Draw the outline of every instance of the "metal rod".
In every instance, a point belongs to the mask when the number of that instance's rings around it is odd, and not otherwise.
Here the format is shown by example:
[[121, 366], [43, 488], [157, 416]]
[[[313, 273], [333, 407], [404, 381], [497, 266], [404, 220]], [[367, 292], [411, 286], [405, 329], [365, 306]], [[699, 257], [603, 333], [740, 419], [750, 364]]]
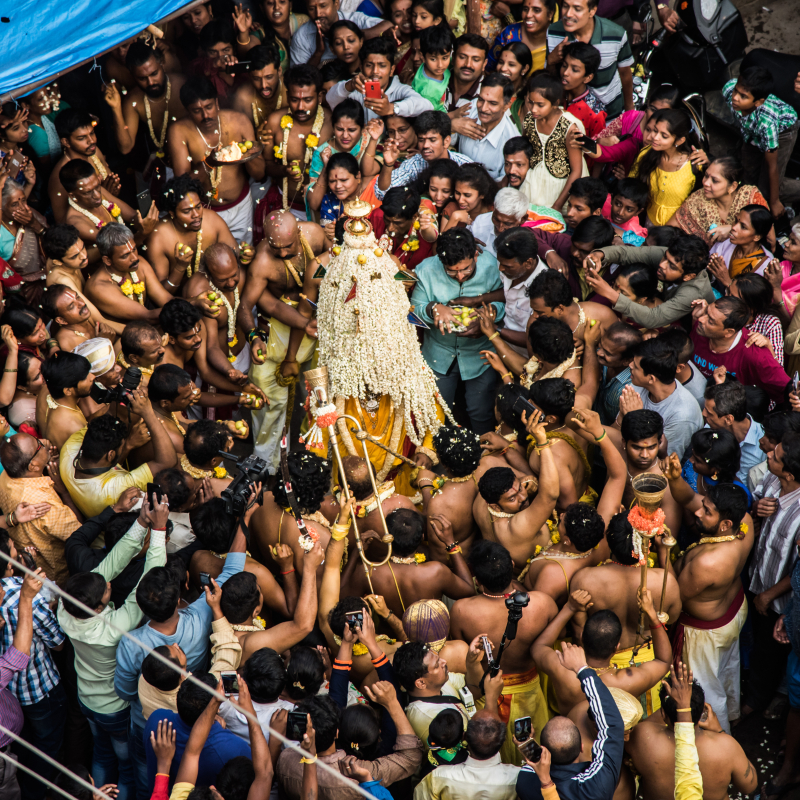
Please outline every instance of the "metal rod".
[[667, 547], [662, 587], [659, 610], [658, 613], [660, 618], [663, 613], [664, 606], [667, 587], [668, 576], [670, 571], [670, 560], [672, 545], [666, 543], [665, 545], [662, 537], [662, 545]]
[[396, 452], [376, 439], [361, 428], [355, 427], [357, 428], [350, 428], [351, 432], [356, 434], [356, 438], [360, 441], [366, 440], [414, 468], [418, 466], [414, 461]]

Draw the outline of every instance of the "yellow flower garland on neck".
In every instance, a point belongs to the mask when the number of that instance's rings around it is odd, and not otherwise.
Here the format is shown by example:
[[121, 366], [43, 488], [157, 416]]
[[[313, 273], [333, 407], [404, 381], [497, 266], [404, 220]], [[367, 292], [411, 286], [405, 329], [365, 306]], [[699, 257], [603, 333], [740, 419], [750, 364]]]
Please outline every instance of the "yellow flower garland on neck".
[[[317, 110], [311, 133], [306, 137], [303, 167], [298, 167], [298, 173], [296, 191], [302, 188], [304, 177], [304, 172], [308, 172], [308, 166], [312, 158], [314, 149], [319, 143], [319, 136], [324, 123], [324, 110], [320, 103]], [[294, 124], [291, 114], [285, 114], [280, 121], [280, 126], [283, 130], [282, 145], [273, 147], [275, 158], [281, 158], [281, 162], [284, 166], [288, 166], [288, 141], [291, 129]], [[289, 208], [288, 189], [289, 179], [287, 175], [283, 180], [283, 210]]]

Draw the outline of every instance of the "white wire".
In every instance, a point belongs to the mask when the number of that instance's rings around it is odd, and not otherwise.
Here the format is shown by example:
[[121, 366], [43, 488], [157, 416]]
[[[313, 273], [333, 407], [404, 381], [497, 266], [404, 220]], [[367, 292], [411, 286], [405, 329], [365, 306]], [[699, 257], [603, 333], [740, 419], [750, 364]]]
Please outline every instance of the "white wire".
[[[53, 790], [70, 800], [77, 800], [76, 796], [71, 795], [57, 786], [53, 783], [37, 774], [31, 769], [22, 764], [7, 754], [0, 751], [0, 758], [15, 765], [17, 769], [20, 769], [29, 774]], [[108, 796], [81, 779], [76, 775], [64, 769], [62, 765], [59, 765], [60, 769], [70, 775], [97, 795], [105, 800], [114, 800]], [[28, 746], [35, 751], [37, 750], [26, 743], [14, 734], [12, 734], [16, 740]]]
[[[114, 624], [102, 615], [67, 593], [43, 575], [38, 575], [23, 564], [0, 551], [0, 558], [10, 563], [23, 573], [30, 576], [46, 585], [53, 592], [63, 598], [67, 598], [73, 605], [90, 615], [98, 618], [108, 627], [131, 641], [171, 669], [203, 689], [215, 698], [224, 702], [228, 698], [189, 673], [183, 670], [173, 662], [155, 651], [123, 629]], [[347, 786], [369, 800], [374, 800], [373, 796], [361, 787], [358, 782], [348, 778], [338, 770], [318, 759], [317, 766]], [[302, 756], [305, 752], [296, 741], [287, 739], [284, 735], [268, 726], [270, 735], [275, 737], [290, 749], [294, 750]], [[236, 710], [261, 728], [261, 724], [257, 717], [238, 705]], [[47, 756], [30, 744], [30, 749], [42, 756]]]

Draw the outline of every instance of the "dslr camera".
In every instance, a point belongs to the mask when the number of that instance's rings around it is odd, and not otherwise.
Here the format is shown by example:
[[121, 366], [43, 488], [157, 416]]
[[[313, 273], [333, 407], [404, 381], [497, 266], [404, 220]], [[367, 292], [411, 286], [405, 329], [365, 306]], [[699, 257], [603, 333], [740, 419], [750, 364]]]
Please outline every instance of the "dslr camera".
[[[253, 455], [248, 456], [242, 459], [236, 457], [225, 451], [220, 450], [219, 454], [225, 458], [234, 461], [237, 465], [239, 471], [237, 476], [227, 488], [223, 491], [221, 496], [226, 506], [226, 512], [238, 518], [243, 516], [252, 487], [259, 482], [263, 483], [269, 475], [269, 468], [267, 462]], [[262, 497], [258, 497], [258, 502], [261, 503]]]
[[112, 388], [108, 388], [97, 382], [93, 382], [90, 393], [91, 398], [96, 402], [100, 404], [108, 403], [113, 404], [120, 403], [130, 406], [130, 402], [128, 393], [138, 388], [141, 382], [142, 374], [141, 370], [135, 366], [129, 366], [126, 370], [120, 383], [116, 386]]

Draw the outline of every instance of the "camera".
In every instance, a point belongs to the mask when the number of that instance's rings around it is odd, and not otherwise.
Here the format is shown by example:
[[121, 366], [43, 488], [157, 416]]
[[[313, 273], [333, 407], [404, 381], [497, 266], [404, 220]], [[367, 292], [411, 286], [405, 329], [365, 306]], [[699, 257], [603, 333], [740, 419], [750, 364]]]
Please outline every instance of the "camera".
[[90, 393], [91, 398], [97, 403], [102, 404], [109, 403], [113, 404], [118, 403], [122, 403], [129, 406], [130, 402], [127, 393], [138, 388], [141, 382], [142, 374], [141, 370], [135, 366], [130, 366], [126, 370], [119, 385], [109, 389], [96, 381], [92, 385]]
[[518, 621], [522, 617], [523, 609], [529, 605], [530, 597], [526, 592], [516, 591], [504, 600], [509, 613], [509, 619]]
[[[234, 461], [237, 465], [239, 472], [237, 476], [232, 482], [222, 493], [221, 497], [225, 501], [226, 513], [233, 515], [238, 518], [242, 516], [246, 510], [248, 498], [254, 483], [264, 482], [269, 475], [269, 468], [267, 462], [253, 455], [240, 459], [225, 451], [218, 451], [224, 458]], [[259, 497], [257, 502], [261, 503], [263, 497]]]

